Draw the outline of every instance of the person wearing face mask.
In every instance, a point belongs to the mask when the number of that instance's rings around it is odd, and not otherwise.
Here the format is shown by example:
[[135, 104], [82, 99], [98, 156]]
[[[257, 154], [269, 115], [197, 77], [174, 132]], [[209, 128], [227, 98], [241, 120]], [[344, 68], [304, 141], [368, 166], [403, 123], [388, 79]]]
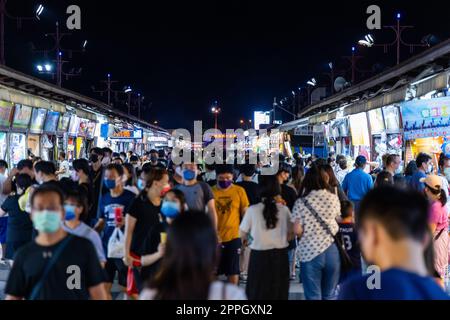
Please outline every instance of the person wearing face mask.
[[84, 192], [87, 197], [88, 203], [88, 214], [82, 216], [82, 221], [87, 223], [90, 226], [95, 224], [97, 216], [97, 208], [93, 206], [94, 200], [94, 192], [91, 181], [89, 172], [90, 170], [89, 166], [89, 162], [85, 159], [78, 159], [74, 160], [72, 164], [73, 170], [71, 174], [71, 180], [77, 184]]
[[371, 190], [361, 203], [359, 221], [357, 225], [359, 232], [359, 239], [362, 253], [369, 265], [377, 266], [381, 272], [377, 274], [378, 284], [376, 288], [367, 285], [373, 282], [374, 272], [364, 276], [353, 276], [340, 286], [339, 295], [339, 300], [378, 300], [382, 301], [391, 300], [449, 300], [448, 296], [432, 277], [434, 272], [432, 263], [425, 257], [425, 253], [432, 241], [429, 228], [429, 203], [420, 193], [400, 190], [396, 188], [388, 187]]
[[212, 187], [217, 184], [216, 174], [215, 172], [215, 168], [214, 164], [211, 165], [205, 164], [205, 172], [201, 174], [202, 181], [206, 182], [208, 185]]
[[[146, 187], [137, 198], [134, 199], [126, 213], [125, 220], [125, 254], [124, 261], [127, 266], [131, 267], [136, 264], [140, 264], [140, 259], [144, 252], [144, 244], [150, 230], [160, 223], [159, 214], [161, 209], [162, 199], [170, 189], [168, 172], [165, 169], [151, 169], [147, 174]], [[143, 268], [138, 276], [134, 275], [138, 283], [138, 287], [142, 286], [141, 279], [148, 278], [147, 270]]]
[[150, 150], [149, 159], [151, 166], [155, 167], [158, 166], [158, 151], [154, 149]]
[[142, 280], [146, 282], [151, 280], [159, 269], [161, 260], [164, 254], [165, 244], [165, 240], [164, 238], [168, 227], [179, 215], [184, 213], [186, 205], [184, 194], [179, 190], [173, 189], [167, 192], [162, 202], [161, 209], [161, 221], [151, 229], [147, 236], [146, 240], [144, 244], [143, 253], [141, 257], [141, 265], [145, 268], [144, 272], [147, 278]]
[[221, 242], [221, 259], [218, 271], [218, 275], [224, 275], [228, 277], [228, 282], [237, 285], [239, 281], [240, 269], [240, 254], [242, 245], [239, 233], [239, 228], [241, 219], [244, 215], [249, 203], [245, 190], [241, 187], [233, 184], [233, 166], [224, 164], [216, 166], [217, 181], [217, 185], [212, 188], [214, 196], [218, 220], [217, 225], [218, 235]]
[[66, 197], [64, 206], [65, 212], [65, 218], [63, 224], [63, 229], [68, 233], [89, 240], [96, 250], [98, 258], [103, 268], [106, 262], [106, 259], [101, 239], [97, 232], [82, 221], [83, 216], [88, 215], [88, 206], [87, 199], [83, 190], [79, 187], [66, 192]]
[[[64, 205], [64, 196], [61, 190], [53, 185], [47, 184], [36, 189], [31, 198], [32, 210], [31, 217], [34, 227], [38, 232], [37, 237], [31, 242], [22, 247], [16, 254], [14, 263], [8, 278], [5, 290], [7, 300], [100, 300], [105, 300], [107, 297], [104, 286], [104, 273], [94, 248], [90, 241], [66, 233], [62, 227], [62, 222], [65, 216]], [[80, 287], [75, 290], [67, 283], [72, 283], [70, 279], [74, 274], [67, 271], [72, 269], [76, 265], [80, 278]]]
[[424, 189], [425, 189], [425, 185], [421, 180], [421, 179], [426, 178], [427, 175], [432, 173], [433, 169], [431, 156], [428, 155], [424, 153], [420, 153], [417, 157], [416, 160], [416, 164], [418, 169], [413, 175], [410, 181], [412, 189], [417, 191], [423, 193]]
[[60, 152], [58, 157], [59, 161], [59, 169], [56, 173], [58, 177], [58, 180], [60, 180], [64, 178], [70, 178], [70, 165], [68, 161], [66, 159], [66, 153], [64, 152]]
[[192, 162], [184, 162], [182, 168], [183, 184], [175, 186], [175, 188], [183, 192], [185, 196], [187, 205], [189, 210], [205, 212], [205, 207], [212, 221], [213, 225], [217, 226], [217, 218], [214, 195], [210, 186], [206, 183], [202, 181], [198, 181], [197, 177], [199, 173], [197, 164]]
[[402, 173], [398, 170], [400, 170], [401, 160], [399, 155], [397, 154], [391, 154], [386, 157], [386, 166], [385, 171], [389, 172], [393, 178], [396, 175]]
[[5, 237], [6, 249], [2, 257], [8, 260], [12, 260], [16, 252], [23, 246], [32, 240], [32, 235], [33, 229], [31, 220], [28, 214], [20, 209], [19, 204], [19, 199], [24, 193], [33, 183], [31, 177], [26, 174], [21, 174], [16, 177], [17, 192], [6, 199], [1, 206], [0, 211], [0, 217], [7, 215], [7, 230]]
[[126, 163], [123, 165], [124, 173], [124, 189], [132, 192], [136, 195], [138, 195], [140, 191], [139, 192], [139, 188], [135, 185], [137, 184], [136, 171], [134, 167], [131, 163]]
[[103, 154], [102, 165], [105, 166], [109, 165], [112, 161], [112, 155], [113, 153], [111, 149], [106, 147], [101, 150], [103, 150]]
[[[122, 166], [115, 164], [110, 164], [105, 169], [104, 185], [109, 190], [101, 197], [99, 205], [99, 219], [94, 229], [101, 231], [103, 247], [107, 254], [108, 243], [113, 233], [115, 228], [121, 228], [124, 232], [125, 219], [124, 217], [135, 197], [133, 193], [124, 189], [124, 184], [123, 180], [124, 172]], [[121, 258], [107, 258], [105, 269], [107, 275], [106, 286], [107, 291], [109, 294], [117, 272], [120, 287], [126, 287], [127, 268]]]
[[93, 226], [98, 217], [99, 212], [98, 211], [98, 206], [100, 198], [103, 194], [107, 192], [106, 188], [104, 188], [103, 180], [104, 176], [104, 166], [102, 165], [103, 153], [103, 149], [99, 148], [93, 148], [90, 155], [89, 162], [91, 163], [90, 170], [90, 177], [92, 184], [92, 210], [90, 214], [93, 214], [93, 222], [88, 225]]

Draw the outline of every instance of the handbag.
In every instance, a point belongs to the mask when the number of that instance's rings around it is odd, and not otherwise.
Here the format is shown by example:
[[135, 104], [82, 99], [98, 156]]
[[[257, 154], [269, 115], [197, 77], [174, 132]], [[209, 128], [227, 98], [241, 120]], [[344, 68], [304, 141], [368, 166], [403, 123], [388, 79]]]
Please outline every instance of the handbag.
[[342, 238], [338, 233], [334, 236], [328, 225], [323, 220], [319, 215], [316, 210], [313, 209], [306, 199], [302, 199], [305, 206], [328, 234], [331, 235], [338, 249], [341, 263], [341, 273], [346, 273], [350, 271], [355, 267], [343, 244]]
[[115, 228], [108, 242], [107, 249], [107, 257], [109, 258], [113, 258], [122, 259], [124, 256], [125, 238], [124, 234], [121, 230], [120, 228]]

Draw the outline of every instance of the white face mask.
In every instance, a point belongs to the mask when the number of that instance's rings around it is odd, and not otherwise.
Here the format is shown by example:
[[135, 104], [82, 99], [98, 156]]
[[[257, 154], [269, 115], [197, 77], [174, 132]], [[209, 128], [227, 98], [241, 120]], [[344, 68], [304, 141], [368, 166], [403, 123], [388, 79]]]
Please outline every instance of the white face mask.
[[426, 170], [429, 170], [425, 173], [429, 174], [433, 173], [434, 168], [432, 164], [428, 165], [428, 169]]

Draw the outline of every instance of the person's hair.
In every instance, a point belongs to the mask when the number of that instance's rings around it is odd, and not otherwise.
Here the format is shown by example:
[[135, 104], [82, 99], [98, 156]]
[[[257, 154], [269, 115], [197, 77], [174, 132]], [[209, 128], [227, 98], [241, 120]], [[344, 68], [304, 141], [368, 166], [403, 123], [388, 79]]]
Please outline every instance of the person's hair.
[[166, 154], [165, 156], [165, 151], [161, 149], [161, 150], [158, 151], [158, 157], [161, 158], [165, 158]]
[[30, 201], [32, 206], [34, 205], [34, 201], [36, 197], [49, 194], [52, 193], [57, 195], [60, 201], [60, 205], [64, 205], [64, 194], [62, 190], [56, 186], [54, 185], [48, 184], [44, 184], [44, 185], [37, 187], [32, 194], [31, 199]]
[[90, 153], [93, 154], [95, 154], [102, 157], [104, 156], [104, 152], [102, 148], [97, 147], [93, 147], [95, 148], [92, 148]]
[[428, 227], [428, 216], [429, 204], [426, 198], [419, 192], [402, 190], [392, 187], [384, 187], [382, 188], [376, 188], [370, 191], [361, 202], [357, 221], [359, 229], [367, 219], [373, 219], [379, 221], [392, 239], [397, 240], [405, 238], [409, 238], [422, 242], [429, 232]]
[[304, 176], [304, 168], [300, 166], [294, 166], [292, 169], [292, 183], [295, 188], [296, 192], [299, 193]]
[[445, 153], [441, 153], [439, 157], [439, 159], [438, 163], [439, 169], [442, 174], [444, 173], [445, 162], [449, 160], [450, 160], [450, 159]]
[[33, 185], [33, 181], [31, 177], [27, 174], [19, 174], [16, 178], [16, 186], [25, 191], [28, 188]]
[[343, 159], [340, 159], [338, 163], [341, 170], [346, 170], [348, 168], [347, 163], [347, 162], [346, 158], [341, 158]]
[[54, 175], [56, 171], [56, 168], [54, 163], [49, 161], [39, 161], [39, 162], [35, 164], [34, 168], [36, 172], [37, 173], [41, 172], [47, 175]]
[[322, 174], [318, 167], [314, 164], [313, 164], [309, 170], [307, 172], [303, 180], [303, 181], [299, 195], [302, 197], [305, 197], [311, 193], [311, 191], [320, 190], [325, 190], [323, 189], [329, 190], [329, 187]]
[[123, 166], [119, 164], [112, 163], [108, 165], [107, 165], [105, 170], [112, 171], [112, 170], [116, 171], [116, 172], [119, 176], [123, 176], [124, 173]]
[[88, 196], [86, 193], [85, 189], [82, 188], [78, 186], [74, 188], [66, 191], [65, 196], [65, 200], [71, 200], [77, 203], [78, 206], [82, 206], [83, 208], [82, 212], [80, 215], [80, 220], [83, 220], [83, 218], [87, 217], [88, 213]]
[[158, 151], [155, 149], [151, 149], [149, 153], [150, 154], [154, 154], [154, 153], [158, 154]]
[[323, 165], [318, 168], [329, 176], [329, 180], [328, 184], [330, 188], [330, 191], [334, 193], [334, 189], [339, 186], [339, 182], [335, 175], [333, 168], [328, 164], [329, 165]]
[[112, 155], [113, 158], [119, 158], [120, 157], [120, 153], [116, 152], [113, 152]]
[[123, 156], [126, 157], [126, 153], [122, 151], [123, 152], [118, 153], [121, 155], [119, 156]]
[[344, 155], [340, 154], [336, 156], [336, 163], [340, 163], [338, 162], [344, 159], [346, 159], [346, 157]]
[[17, 165], [17, 169], [20, 171], [24, 169], [24, 168], [33, 169], [33, 164], [32, 160], [24, 159], [26, 160], [21, 160]]
[[149, 288], [156, 291], [155, 300], [208, 300], [210, 286], [214, 279], [214, 274], [218, 260], [217, 237], [211, 221], [207, 215], [203, 212], [192, 212], [190, 211], [177, 217], [168, 228], [166, 247], [159, 271], [149, 284]]
[[105, 155], [107, 154], [112, 155], [113, 151], [109, 148], [108, 147], [104, 147], [103, 149], [102, 147], [103, 154]]
[[186, 198], [184, 194], [181, 190], [176, 189], [172, 189], [167, 193], [173, 193], [176, 199], [178, 199], [180, 202], [180, 207], [181, 213], [184, 213], [186, 205]]
[[434, 188], [425, 183], [425, 187], [434, 195], [439, 196], [439, 201], [441, 202], [442, 206], [445, 206], [448, 200], [445, 192], [444, 189], [441, 188], [437, 189]]
[[65, 159], [66, 157], [66, 153], [64, 151], [60, 151], [62, 152], [59, 152], [59, 157], [61, 157]]
[[247, 177], [250, 177], [254, 175], [256, 171], [256, 165], [252, 164], [245, 164], [241, 166], [240, 165], [239, 171], [240, 169], [240, 173]]
[[330, 158], [327, 159], [327, 163], [330, 164], [336, 161], [336, 159], [330, 157]]
[[89, 176], [90, 171], [89, 162], [88, 160], [84, 159], [77, 159], [73, 161], [72, 166], [75, 171], [81, 171], [85, 174]]
[[383, 169], [387, 167], [387, 159], [389, 155], [390, 154], [384, 154], [382, 157], [382, 165]]
[[351, 217], [353, 214], [353, 210], [354, 208], [352, 202], [347, 200], [343, 200], [342, 202], [341, 200], [341, 218], [343, 219]]
[[328, 164], [327, 160], [322, 158], [317, 158], [319, 159], [315, 160], [315, 164], [318, 166], [328, 165]]
[[276, 177], [272, 175], [273, 176], [268, 176], [264, 179], [264, 183], [261, 187], [261, 195], [262, 203], [264, 204], [263, 215], [266, 225], [267, 229], [275, 229], [278, 222], [278, 209], [276, 204], [275, 197], [281, 195], [281, 187]]
[[146, 186], [147, 188], [151, 188], [152, 187], [154, 182], [157, 181], [161, 181], [165, 175], [168, 175], [168, 171], [166, 169], [158, 168], [149, 168], [151, 169], [146, 168], [146, 170], [143, 170], [145, 175], [148, 177], [147, 180]]
[[418, 168], [422, 167], [423, 164], [428, 162], [428, 161], [432, 159], [428, 154], [423, 153], [419, 153], [419, 154], [416, 159], [416, 163]]
[[405, 176], [411, 176], [418, 171], [418, 167], [417, 166], [416, 161], [413, 160], [409, 162], [404, 172]]
[[381, 171], [377, 176], [374, 186], [377, 187], [393, 186], [394, 185], [394, 181], [393, 177], [391, 173], [387, 171]]
[[392, 164], [395, 163], [396, 158], [401, 157], [397, 154], [391, 154], [387, 156], [386, 161], [386, 167], [387, 167]]
[[130, 179], [127, 179], [127, 181], [126, 185], [136, 185], [137, 178], [136, 171], [131, 163], [125, 163], [122, 165], [124, 169], [131, 173], [132, 177], [131, 178], [131, 182]]
[[129, 160], [131, 162], [138, 162], [139, 160], [139, 159], [136, 155], [132, 155]]
[[215, 171], [216, 169], [216, 175], [224, 174], [228, 173], [232, 174], [234, 173], [233, 166], [234, 165], [223, 164], [219, 164], [221, 165], [216, 165]]
[[4, 160], [0, 160], [0, 168], [8, 169], [8, 163]]

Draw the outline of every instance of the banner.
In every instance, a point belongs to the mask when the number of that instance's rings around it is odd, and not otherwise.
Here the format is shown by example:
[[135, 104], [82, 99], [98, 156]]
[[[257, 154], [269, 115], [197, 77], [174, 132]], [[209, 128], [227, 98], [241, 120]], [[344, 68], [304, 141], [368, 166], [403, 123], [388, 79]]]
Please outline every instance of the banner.
[[401, 110], [402, 114], [405, 140], [412, 140], [422, 138], [445, 136], [450, 136], [450, 97], [445, 97], [443, 98], [410, 101], [401, 104]]

